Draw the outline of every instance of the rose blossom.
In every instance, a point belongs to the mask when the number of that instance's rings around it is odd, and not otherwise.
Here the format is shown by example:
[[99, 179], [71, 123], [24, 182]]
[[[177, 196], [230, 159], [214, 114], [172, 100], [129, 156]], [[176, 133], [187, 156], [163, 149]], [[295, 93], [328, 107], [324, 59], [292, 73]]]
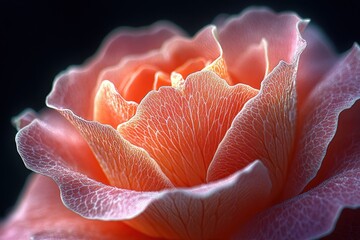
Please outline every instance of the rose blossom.
[[32, 176], [16, 210], [2, 225], [0, 231], [0, 239], [140, 239], [152, 238], [189, 239], [231, 238], [240, 239], [300, 239], [317, 238], [331, 233], [354, 234], [345, 230], [358, 222], [359, 216], [357, 208], [360, 202], [360, 101], [360, 50], [357, 44], [343, 56], [337, 56], [321, 32], [293, 13], [274, 14], [271, 10], [250, 8], [238, 16], [217, 20], [217, 26], [206, 26], [192, 38], [185, 37], [183, 32], [167, 22], [159, 22], [145, 29], [121, 29], [109, 36], [97, 55], [83, 66], [69, 69], [58, 77], [47, 99], [48, 109], [38, 114], [28, 109], [14, 120], [19, 131], [16, 137], [18, 150], [26, 166], [38, 174]]

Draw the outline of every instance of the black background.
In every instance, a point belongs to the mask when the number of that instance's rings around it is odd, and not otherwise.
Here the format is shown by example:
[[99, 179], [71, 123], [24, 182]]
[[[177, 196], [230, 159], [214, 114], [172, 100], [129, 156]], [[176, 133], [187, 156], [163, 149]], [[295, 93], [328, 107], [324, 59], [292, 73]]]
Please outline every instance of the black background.
[[0, 64], [1, 128], [0, 177], [0, 218], [7, 214], [13, 206], [26, 178], [30, 171], [26, 169], [17, 153], [14, 138], [16, 131], [10, 122], [12, 117], [18, 114], [24, 109], [30, 107], [37, 111], [44, 107], [45, 98], [50, 91], [55, 76], [70, 65], [77, 65], [82, 63], [96, 51], [103, 38], [113, 29], [120, 26], [145, 26], [162, 19], [167, 19], [177, 24], [192, 35], [205, 25], [211, 23], [215, 16], [221, 13], [237, 14], [249, 6], [268, 6], [277, 11], [294, 11], [304, 18], [310, 18], [313, 23], [319, 24], [333, 42], [338, 52], [343, 52], [349, 49], [355, 41], [359, 42], [360, 38], [359, 18], [360, 10], [359, 3], [342, 1], [337, 5], [329, 1], [320, 2], [310, 1], [230, 1], [224, 0], [210, 1], [188, 1], [184, 0], [160, 2], [153, 1], [107, 1], [89, 2], [73, 1], [69, 4], [62, 1], [10, 1], [2, 0], [0, 6]]

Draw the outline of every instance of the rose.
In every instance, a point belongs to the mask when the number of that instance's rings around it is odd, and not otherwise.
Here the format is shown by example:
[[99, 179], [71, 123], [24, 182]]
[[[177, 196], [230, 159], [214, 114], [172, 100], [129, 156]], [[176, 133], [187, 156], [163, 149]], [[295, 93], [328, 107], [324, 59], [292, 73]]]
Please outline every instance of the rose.
[[[311, 26], [304, 31], [307, 22], [290, 13], [277, 15], [267, 9], [249, 9], [239, 16], [218, 21], [218, 27], [210, 26], [203, 29], [192, 39], [182, 36], [182, 32], [168, 23], [161, 22], [145, 30], [121, 30], [111, 35], [95, 58], [82, 67], [71, 69], [60, 75], [47, 99], [47, 104], [52, 110], [46, 110], [40, 114], [27, 110], [15, 120], [19, 131], [16, 138], [19, 152], [28, 168], [45, 176], [33, 176], [18, 208], [2, 226], [0, 236], [7, 239], [34, 238], [104, 239], [161, 237], [189, 239], [210, 238], [258, 238], [262, 239], [315, 238], [331, 233], [343, 208], [358, 208], [360, 201], [360, 128], [359, 124], [360, 70], [360, 51], [357, 45], [342, 58], [336, 56], [318, 29]], [[341, 224], [348, 214], [359, 214], [346, 210], [334, 233], [349, 225]], [[48, 177], [52, 178], [60, 188], [64, 206], [60, 201], [56, 185]]]

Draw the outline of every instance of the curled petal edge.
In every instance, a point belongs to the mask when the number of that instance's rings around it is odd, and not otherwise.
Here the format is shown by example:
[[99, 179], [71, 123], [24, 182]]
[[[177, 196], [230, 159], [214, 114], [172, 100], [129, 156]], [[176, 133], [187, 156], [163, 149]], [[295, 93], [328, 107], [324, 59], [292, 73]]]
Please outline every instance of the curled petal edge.
[[[52, 155], [51, 151], [47, 154], [42, 156], [51, 161], [49, 166], [43, 165], [36, 165], [38, 159], [36, 153], [46, 152], [46, 146], [38, 147], [33, 149], [28, 145], [29, 141], [39, 141], [42, 136], [34, 136], [28, 133], [35, 131], [38, 132], [42, 130], [41, 121], [35, 118], [29, 125], [22, 128], [16, 135], [17, 148], [27, 168], [33, 171], [52, 178], [58, 185], [61, 191], [61, 198], [66, 206], [84, 217], [92, 219], [113, 220], [124, 220], [134, 218], [147, 208], [147, 206], [155, 200], [160, 199], [168, 194], [175, 193], [179, 193], [192, 196], [195, 198], [206, 198], [220, 190], [231, 187], [243, 174], [252, 172], [254, 168], [260, 167], [267, 172], [267, 170], [261, 162], [257, 160], [250, 164], [245, 168], [224, 179], [210, 183], [189, 188], [166, 189], [161, 191], [153, 192], [136, 191], [117, 188], [96, 181], [81, 173], [72, 170], [62, 161], [61, 156]], [[76, 205], [76, 198], [77, 194], [84, 196], [88, 194], [99, 198], [100, 202], [92, 202], [93, 206], [98, 205], [104, 207], [103, 203], [111, 198], [111, 206], [108, 206], [102, 214], [79, 208], [80, 205]], [[122, 209], [114, 206], [119, 206], [124, 197], [131, 198], [128, 202], [140, 201], [135, 206], [134, 210], [130, 212], [122, 211], [114, 211], [114, 209]], [[30, 154], [26, 150], [31, 150]]]

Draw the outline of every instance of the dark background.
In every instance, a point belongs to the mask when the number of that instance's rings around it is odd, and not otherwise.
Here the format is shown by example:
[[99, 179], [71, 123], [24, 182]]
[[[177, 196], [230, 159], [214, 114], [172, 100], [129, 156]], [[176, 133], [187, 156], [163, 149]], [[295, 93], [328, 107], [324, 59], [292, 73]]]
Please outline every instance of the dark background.
[[17, 153], [14, 138], [16, 131], [11, 124], [11, 117], [18, 114], [24, 109], [30, 107], [37, 111], [44, 107], [45, 98], [51, 89], [53, 80], [56, 75], [70, 65], [79, 65], [96, 51], [103, 38], [113, 29], [120, 26], [141, 26], [148, 25], [158, 20], [167, 19], [177, 24], [192, 35], [205, 25], [211, 23], [215, 16], [221, 13], [237, 14], [249, 6], [261, 6], [265, 5], [277, 11], [284, 11], [291, 10], [297, 12], [302, 18], [310, 18], [314, 24], [319, 24], [333, 42], [339, 53], [348, 50], [354, 42], [360, 40], [359, 20], [360, 8], [359, 3], [342, 1], [335, 1], [342, 3], [337, 5], [329, 1], [287, 1], [246, 1], [242, 0], [232, 1], [223, 0], [211, 1], [189, 1], [185, 0], [160, 2], [152, 1], [110, 1], [87, 2], [73, 1], [67, 4], [62, 1], [11, 1], [2, 0], [0, 6], [0, 79], [1, 113], [0, 134], [1, 138], [0, 169], [0, 219], [9, 212], [14, 204], [27, 176], [31, 172], [26, 169]]

